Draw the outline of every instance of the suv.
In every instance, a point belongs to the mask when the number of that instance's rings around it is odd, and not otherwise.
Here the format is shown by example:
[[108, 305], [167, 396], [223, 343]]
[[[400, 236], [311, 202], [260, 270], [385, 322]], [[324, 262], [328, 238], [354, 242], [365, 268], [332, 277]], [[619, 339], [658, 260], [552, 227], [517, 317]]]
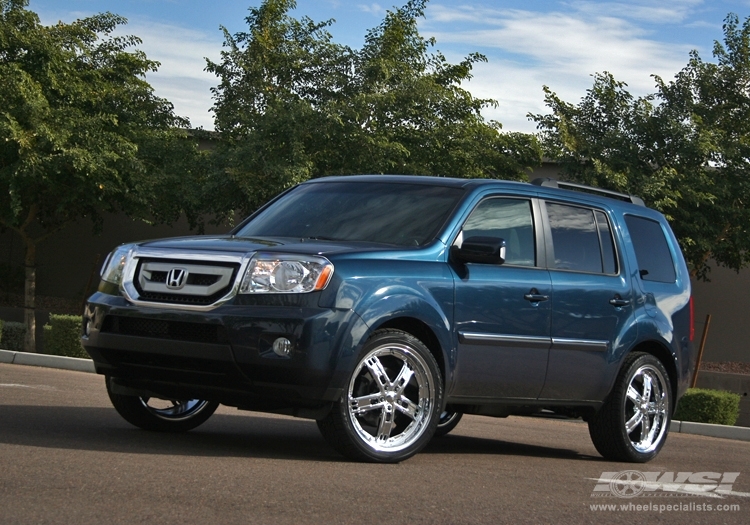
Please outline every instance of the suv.
[[326, 441], [345, 456], [364, 461], [397, 462], [418, 453], [433, 436], [448, 433], [464, 413], [498, 417], [550, 413], [587, 420], [594, 446], [607, 459], [642, 463], [655, 457], [665, 442], [674, 408], [694, 367], [692, 299], [688, 272], [677, 242], [664, 217], [634, 197], [546, 179], [529, 183], [406, 176], [347, 176], [311, 180], [282, 193], [226, 235], [176, 238], [121, 245], [105, 261], [98, 291], [89, 298], [83, 320], [83, 344], [102, 374], [113, 406], [129, 423], [153, 431], [187, 431], [205, 422], [219, 405], [315, 419]]

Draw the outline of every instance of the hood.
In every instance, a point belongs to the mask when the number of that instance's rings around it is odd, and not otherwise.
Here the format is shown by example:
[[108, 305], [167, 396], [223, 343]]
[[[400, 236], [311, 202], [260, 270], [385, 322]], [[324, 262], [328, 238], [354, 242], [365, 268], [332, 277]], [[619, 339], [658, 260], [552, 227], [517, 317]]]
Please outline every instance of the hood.
[[320, 255], [325, 254], [352, 252], [364, 252], [390, 250], [393, 246], [362, 242], [328, 241], [308, 239], [260, 237], [258, 238], [236, 237], [228, 235], [222, 236], [203, 236], [181, 237], [154, 240], [137, 243], [139, 247], [188, 252], [196, 252], [200, 253], [221, 252], [248, 253], [257, 251], [287, 253], [316, 254]]

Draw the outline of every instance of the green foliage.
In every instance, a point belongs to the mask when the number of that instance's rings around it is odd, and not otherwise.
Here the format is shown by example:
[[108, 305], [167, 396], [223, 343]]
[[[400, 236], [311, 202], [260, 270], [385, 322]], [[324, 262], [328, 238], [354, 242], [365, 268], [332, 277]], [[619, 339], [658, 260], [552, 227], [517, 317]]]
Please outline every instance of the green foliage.
[[0, 338], [0, 347], [7, 350], [16, 351], [24, 351], [24, 339], [26, 331], [26, 326], [22, 323], [5, 321], [2, 326], [2, 335]]
[[608, 73], [595, 75], [593, 86], [578, 105], [565, 102], [545, 86], [545, 100], [552, 113], [545, 115], [529, 115], [537, 122], [546, 155], [559, 161], [568, 178], [585, 183], [641, 195], [649, 205], [663, 212], [670, 220], [694, 276], [707, 278], [710, 260], [738, 271], [750, 263], [750, 211], [746, 205], [750, 200], [750, 94], [747, 89], [750, 79], [750, 18], [740, 27], [736, 15], [728, 15], [724, 27], [724, 44], [715, 42], [714, 53], [715, 63], [704, 62], [694, 51], [686, 67], [669, 84], [656, 76], [656, 93], [635, 99], [627, 90], [627, 86]]
[[730, 392], [706, 389], [693, 388], [688, 390], [680, 400], [674, 415], [675, 420], [727, 425], [731, 426], [735, 424], [739, 415], [739, 409], [740, 395]]
[[389, 11], [381, 24], [367, 33], [363, 47], [357, 50], [334, 43], [327, 29], [333, 21], [317, 23], [304, 16], [300, 21], [286, 14], [297, 5], [293, 0], [266, 0], [257, 8], [251, 8], [247, 19], [248, 31], [232, 35], [224, 29], [225, 47], [219, 63], [208, 61], [207, 70], [220, 77], [220, 84], [214, 89], [216, 128], [224, 136], [218, 150], [216, 175], [210, 182], [207, 199], [210, 209], [251, 211], [279, 191], [310, 178], [351, 173], [428, 174], [445, 176], [525, 179], [530, 167], [541, 164], [541, 149], [532, 135], [500, 132], [500, 123], [484, 121], [480, 111], [495, 101], [475, 98], [460, 85], [470, 79], [473, 65], [486, 59], [474, 53], [458, 64], [450, 64], [441, 53], [431, 51], [436, 43], [419, 35], [416, 20], [424, 14], [426, 0], [411, 0], [398, 10]]
[[44, 353], [54, 355], [81, 358], [89, 358], [88, 354], [83, 348], [81, 344], [81, 316], [51, 314], [49, 323], [43, 327], [44, 333]]
[[0, 0], [0, 168], [0, 223], [15, 230], [27, 231], [27, 222], [34, 221], [48, 232], [82, 216], [97, 221], [102, 212], [120, 209], [133, 213], [148, 211], [153, 184], [152, 169], [164, 163], [156, 157], [140, 155], [141, 148], [155, 148], [171, 141], [175, 128], [188, 124], [174, 115], [170, 103], [153, 95], [153, 90], [144, 79], [145, 74], [156, 70], [158, 64], [150, 60], [140, 51], [128, 51], [140, 40], [132, 36], [111, 36], [126, 19], [106, 12], [68, 24], [41, 25], [36, 14], [25, 9], [26, 0]]
[[99, 229], [104, 212], [122, 211], [132, 217], [150, 221], [173, 221], [188, 207], [193, 224], [198, 216], [193, 207], [200, 182], [202, 161], [194, 142], [186, 139], [187, 120], [177, 117], [170, 102], [155, 96], [144, 75], [157, 69], [158, 64], [132, 48], [141, 42], [136, 36], [113, 36], [126, 19], [107, 12], [67, 23], [43, 26], [35, 13], [26, 9], [29, 0], [0, 0], [0, 226], [18, 233], [25, 247], [27, 327], [27, 351], [34, 351], [33, 321], [36, 244], [71, 222], [86, 217]]

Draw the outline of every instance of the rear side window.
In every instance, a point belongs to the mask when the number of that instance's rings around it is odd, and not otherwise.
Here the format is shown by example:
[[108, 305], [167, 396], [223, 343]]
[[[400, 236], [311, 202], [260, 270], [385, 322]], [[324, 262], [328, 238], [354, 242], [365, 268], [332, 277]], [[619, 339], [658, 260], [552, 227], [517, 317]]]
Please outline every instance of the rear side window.
[[554, 268], [559, 269], [593, 273], [616, 274], [617, 268], [614, 244], [610, 227], [606, 215], [602, 211], [548, 202], [546, 206], [551, 231], [554, 254]]
[[673, 259], [661, 225], [657, 222], [649, 219], [626, 214], [625, 219], [634, 247], [640, 273], [642, 280], [649, 281], [671, 283], [675, 282], [676, 276]]
[[476, 236], [486, 236], [505, 239], [506, 243], [505, 265], [535, 266], [535, 250], [533, 220], [530, 201], [525, 199], [501, 198], [490, 198], [483, 201], [476, 207], [467, 220], [462, 230], [464, 240]]

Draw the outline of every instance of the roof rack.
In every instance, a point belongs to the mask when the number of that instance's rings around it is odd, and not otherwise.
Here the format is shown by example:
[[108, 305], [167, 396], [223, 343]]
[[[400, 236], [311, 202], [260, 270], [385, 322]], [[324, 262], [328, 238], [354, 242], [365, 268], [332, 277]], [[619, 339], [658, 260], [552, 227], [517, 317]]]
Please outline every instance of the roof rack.
[[644, 202], [640, 197], [632, 195], [599, 188], [571, 182], [561, 181], [550, 178], [537, 178], [531, 182], [531, 184], [544, 187], [560, 188], [565, 189], [570, 189], [597, 194], [621, 200], [642, 206], [646, 206]]

